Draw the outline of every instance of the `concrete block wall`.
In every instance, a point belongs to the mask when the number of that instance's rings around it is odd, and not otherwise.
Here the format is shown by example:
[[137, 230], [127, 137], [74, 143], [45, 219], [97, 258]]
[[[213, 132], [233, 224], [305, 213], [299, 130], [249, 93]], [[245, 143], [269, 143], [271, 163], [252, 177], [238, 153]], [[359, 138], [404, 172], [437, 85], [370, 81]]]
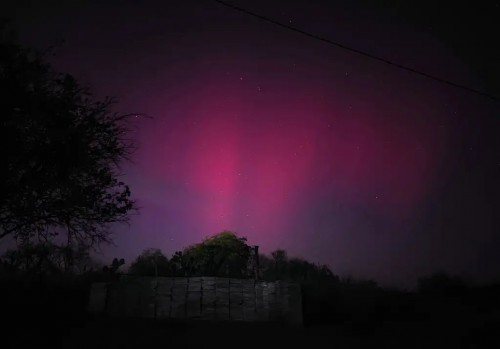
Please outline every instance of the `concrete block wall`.
[[238, 279], [211, 277], [137, 277], [124, 275], [118, 282], [110, 283], [96, 283], [92, 285], [91, 292], [89, 299], [88, 310], [95, 313], [105, 313], [111, 316], [128, 317], [141, 317], [145, 318], [226, 321], [271, 321], [284, 322], [292, 324], [302, 324], [302, 302], [299, 284], [281, 281], [272, 282], [258, 281], [250, 279]]

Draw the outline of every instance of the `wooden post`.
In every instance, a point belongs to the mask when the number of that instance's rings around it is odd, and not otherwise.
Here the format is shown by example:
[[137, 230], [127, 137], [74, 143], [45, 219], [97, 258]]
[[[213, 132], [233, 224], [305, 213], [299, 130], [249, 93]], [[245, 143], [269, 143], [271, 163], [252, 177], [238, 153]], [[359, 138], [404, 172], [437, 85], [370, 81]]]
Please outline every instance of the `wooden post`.
[[228, 320], [231, 320], [231, 280], [229, 277], [228, 282], [228, 299], [229, 309]]
[[254, 249], [255, 257], [254, 255], [255, 261], [255, 266], [254, 264], [255, 274], [255, 280], [259, 280], [260, 278], [260, 272], [259, 259], [259, 255], [258, 250], [259, 252], [259, 247], [257, 244], [255, 247], [254, 245]]

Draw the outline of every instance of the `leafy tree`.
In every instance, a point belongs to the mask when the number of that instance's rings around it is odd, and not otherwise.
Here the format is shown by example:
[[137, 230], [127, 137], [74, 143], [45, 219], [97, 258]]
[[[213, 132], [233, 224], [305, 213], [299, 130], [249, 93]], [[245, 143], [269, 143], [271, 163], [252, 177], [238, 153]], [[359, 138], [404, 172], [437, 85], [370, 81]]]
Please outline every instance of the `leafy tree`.
[[234, 232], [228, 231], [224, 231], [206, 239], [202, 242], [191, 246], [185, 249], [182, 254], [185, 266], [189, 275], [215, 276], [240, 278], [250, 276], [251, 274], [247, 267], [249, 262], [251, 247], [246, 243], [247, 239], [243, 237], [238, 237]]
[[181, 251], [176, 251], [173, 255], [170, 260], [170, 271], [172, 276], [184, 276], [188, 275], [188, 267], [187, 258], [185, 258], [183, 252]]
[[274, 274], [276, 279], [282, 279], [285, 277], [288, 258], [286, 251], [281, 249], [279, 249], [272, 252], [271, 251], [272, 260], [273, 258], [274, 270]]
[[2, 259], [8, 266], [11, 271], [33, 272], [39, 274], [49, 274], [65, 272], [72, 272], [81, 274], [93, 268], [97, 264], [90, 256], [88, 246], [77, 244], [69, 246], [66, 245], [62, 246], [46, 241], [47, 242], [29, 243], [20, 245], [15, 249], [9, 249], [3, 254]]
[[0, 28], [0, 109], [2, 119], [0, 125], [0, 156], [3, 163], [0, 169], [0, 238], [11, 236], [26, 244], [33, 240], [56, 241], [70, 246], [77, 242], [89, 246], [110, 241], [109, 225], [119, 222], [128, 222], [130, 212], [136, 208], [129, 187], [119, 179], [119, 163], [130, 155], [133, 149], [132, 143], [126, 138], [128, 115], [121, 115], [111, 111], [114, 102], [112, 98], [96, 99], [89, 90], [83, 87], [71, 76], [56, 73], [38, 52], [21, 47], [8, 35], [7, 31]]
[[302, 284], [316, 284], [318, 283], [334, 285], [338, 282], [338, 277], [325, 265], [317, 265], [300, 258], [289, 258], [286, 251], [281, 249], [271, 252], [271, 257], [264, 255], [259, 255], [261, 273], [264, 279], [269, 281], [280, 280], [285, 280], [298, 282]]
[[150, 248], [143, 251], [130, 266], [129, 271], [132, 274], [140, 275], [145, 276], [152, 276], [159, 275], [166, 276], [170, 275], [170, 264], [168, 258], [164, 255], [160, 249], [154, 249]]
[[102, 269], [103, 272], [109, 276], [114, 276], [118, 275], [118, 270], [121, 266], [125, 264], [125, 260], [123, 258], [119, 259], [118, 258], [114, 258], [112, 261], [111, 265], [107, 266], [104, 266]]
[[272, 252], [271, 251], [271, 255], [275, 263], [275, 264], [279, 265], [280, 264], [284, 264], [288, 259], [287, 253], [286, 251], [281, 249], [278, 249]]

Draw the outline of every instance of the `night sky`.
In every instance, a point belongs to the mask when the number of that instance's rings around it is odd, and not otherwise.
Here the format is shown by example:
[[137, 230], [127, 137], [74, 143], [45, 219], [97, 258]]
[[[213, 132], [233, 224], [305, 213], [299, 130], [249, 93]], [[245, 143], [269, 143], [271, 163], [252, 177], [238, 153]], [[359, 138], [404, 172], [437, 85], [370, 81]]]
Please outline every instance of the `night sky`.
[[[499, 102], [404, 71], [240, 13], [209, 0], [187, 1], [107, 1], [105, 6], [96, 1], [22, 1], [2, 7], [25, 44], [43, 49], [64, 39], [50, 60], [58, 70], [73, 74], [100, 96], [111, 95], [118, 97], [117, 111], [150, 114], [153, 118], [136, 117], [133, 126], [139, 149], [122, 170], [141, 209], [130, 226], [115, 226], [115, 247], [104, 248], [103, 260], [118, 256], [131, 260], [146, 247], [156, 247], [170, 253], [225, 229], [235, 231], [266, 252], [279, 247], [314, 262], [327, 263], [336, 274], [374, 279], [386, 285], [412, 285], [420, 275], [442, 270], [477, 280], [497, 280], [500, 275], [500, 226], [497, 213], [500, 208], [500, 127]], [[500, 97], [498, 41], [492, 29], [499, 29], [500, 9], [494, 1], [468, 7], [427, 6], [423, 1], [419, 7], [395, 7], [392, 1], [260, 1], [240, 0], [233, 3], [285, 23], [396, 62]]]

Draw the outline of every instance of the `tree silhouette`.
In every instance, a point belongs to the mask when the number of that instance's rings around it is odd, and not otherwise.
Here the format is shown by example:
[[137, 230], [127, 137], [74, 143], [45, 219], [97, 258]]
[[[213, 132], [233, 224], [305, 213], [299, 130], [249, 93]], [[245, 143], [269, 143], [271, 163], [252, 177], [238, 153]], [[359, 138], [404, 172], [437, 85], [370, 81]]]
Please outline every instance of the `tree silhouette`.
[[281, 249], [279, 249], [272, 252], [271, 253], [272, 258], [274, 263], [274, 274], [276, 279], [282, 279], [285, 277], [288, 258], [286, 251]]
[[190, 246], [183, 251], [182, 256], [189, 275], [219, 276], [226, 277], [247, 277], [252, 274], [247, 268], [251, 250], [250, 246], [246, 244], [246, 238], [238, 237], [235, 233], [228, 231], [224, 231], [206, 239], [201, 243]]
[[88, 246], [78, 243], [70, 246], [66, 245], [61, 246], [48, 241], [42, 242], [21, 244], [15, 249], [8, 249], [2, 256], [3, 260], [8, 263], [9, 268], [13, 271], [18, 271], [35, 273], [40, 274], [49, 274], [65, 272], [69, 272], [81, 274], [93, 268], [96, 263], [90, 256], [89, 250]]
[[168, 258], [164, 255], [160, 249], [155, 249], [151, 248], [143, 251], [132, 263], [128, 271], [132, 274], [147, 276], [152, 276], [159, 275], [166, 276], [170, 275], [170, 264]]
[[183, 252], [181, 251], [176, 251], [172, 256], [170, 260], [170, 267], [171, 275], [174, 276], [187, 276], [188, 274], [188, 267], [187, 258], [184, 258]]
[[136, 208], [128, 186], [119, 179], [119, 163], [130, 155], [133, 149], [131, 142], [126, 137], [128, 115], [120, 115], [112, 112], [113, 99], [97, 100], [88, 89], [83, 88], [72, 76], [56, 73], [44, 60], [42, 55], [32, 50], [21, 47], [9, 37], [5, 29], [0, 28], [0, 109], [2, 119], [0, 126], [0, 155], [4, 164], [0, 167], [0, 238], [13, 235], [21, 245], [33, 241], [63, 241], [67, 246], [78, 242], [88, 246], [110, 241], [109, 225], [118, 222], [128, 222], [130, 211]]
[[302, 284], [311, 283], [336, 284], [338, 281], [338, 277], [325, 265], [317, 265], [300, 258], [289, 258], [286, 251], [281, 249], [271, 252], [271, 257], [264, 255], [259, 255], [261, 273], [264, 279], [269, 281], [280, 280], [285, 280], [298, 282]]

